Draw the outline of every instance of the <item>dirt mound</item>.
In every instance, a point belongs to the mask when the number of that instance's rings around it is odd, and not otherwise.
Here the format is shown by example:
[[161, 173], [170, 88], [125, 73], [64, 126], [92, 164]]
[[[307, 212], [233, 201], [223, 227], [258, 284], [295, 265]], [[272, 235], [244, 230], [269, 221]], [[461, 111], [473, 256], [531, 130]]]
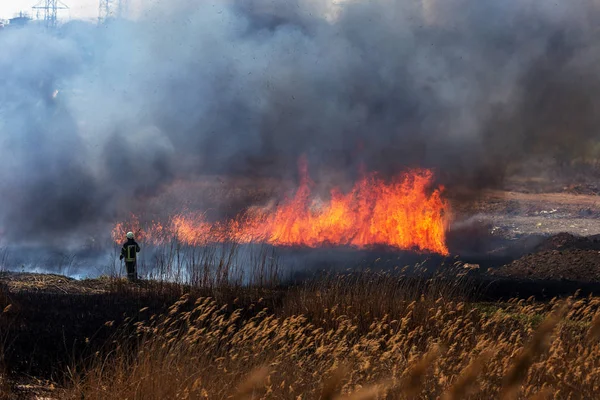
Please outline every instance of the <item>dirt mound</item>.
[[558, 250], [573, 250], [577, 249], [582, 250], [595, 250], [600, 251], [600, 236], [598, 235], [583, 237], [585, 236], [578, 236], [568, 233], [560, 233], [550, 237], [542, 242], [541, 244], [535, 247], [534, 252]]
[[571, 194], [582, 195], [600, 195], [600, 188], [597, 184], [589, 183], [574, 183], [576, 184], [571, 184], [563, 188], [563, 192]]
[[596, 250], [574, 249], [567, 250], [555, 250], [543, 251], [525, 256], [508, 264], [493, 272], [493, 275], [503, 276], [507, 277], [541, 279], [578, 281], [583, 282], [600, 282], [600, 251]]

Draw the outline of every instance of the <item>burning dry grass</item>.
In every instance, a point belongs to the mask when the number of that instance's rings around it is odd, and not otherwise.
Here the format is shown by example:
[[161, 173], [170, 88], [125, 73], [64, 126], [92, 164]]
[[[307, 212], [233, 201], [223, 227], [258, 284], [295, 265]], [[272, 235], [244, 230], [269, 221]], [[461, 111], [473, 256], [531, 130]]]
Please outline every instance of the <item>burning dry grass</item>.
[[[270, 311], [262, 298], [245, 307], [236, 307], [237, 300], [224, 304], [210, 297], [183, 296], [163, 314], [147, 316], [143, 321], [126, 323], [108, 351], [98, 353], [80, 367], [72, 370], [71, 398], [100, 399], [301, 398], [310, 399], [441, 398], [445, 399], [538, 398], [594, 398], [600, 386], [600, 347], [598, 343], [600, 298], [554, 300], [549, 303], [515, 300], [500, 304], [479, 304], [457, 301], [434, 286], [421, 295], [389, 300], [391, 280], [373, 280], [378, 285], [368, 286], [363, 280], [336, 285], [331, 282], [290, 290], [281, 304]], [[365, 293], [364, 287], [371, 287], [372, 293]], [[149, 311], [141, 308], [140, 315]]]
[[173, 236], [186, 245], [193, 246], [203, 246], [218, 243], [264, 243], [279, 246], [319, 247], [325, 245], [348, 246], [363, 248], [383, 245], [406, 250], [414, 249], [447, 255], [446, 232], [450, 219], [449, 203], [443, 197], [443, 188], [435, 188], [432, 171], [415, 169], [399, 175], [389, 183], [374, 174], [365, 174], [348, 193], [343, 193], [339, 187], [332, 188], [328, 199], [321, 199], [313, 194], [314, 183], [309, 176], [306, 161], [303, 157], [299, 163], [300, 180], [298, 188], [293, 195], [275, 206], [249, 207], [231, 220], [212, 222], [207, 219], [205, 212], [187, 212], [173, 214], [165, 221], [147, 221], [142, 225], [137, 216], [132, 215], [130, 221], [117, 223], [113, 230], [113, 239], [118, 243], [129, 230], [133, 231], [140, 240], [157, 245], [168, 243]]

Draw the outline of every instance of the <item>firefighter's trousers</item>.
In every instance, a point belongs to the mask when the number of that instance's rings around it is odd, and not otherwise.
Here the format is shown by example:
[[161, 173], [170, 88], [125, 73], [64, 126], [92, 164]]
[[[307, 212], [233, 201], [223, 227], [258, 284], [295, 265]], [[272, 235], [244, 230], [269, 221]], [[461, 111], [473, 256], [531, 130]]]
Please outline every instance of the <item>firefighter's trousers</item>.
[[128, 280], [132, 282], [137, 280], [136, 261], [126, 261], [125, 264], [127, 272], [127, 276]]

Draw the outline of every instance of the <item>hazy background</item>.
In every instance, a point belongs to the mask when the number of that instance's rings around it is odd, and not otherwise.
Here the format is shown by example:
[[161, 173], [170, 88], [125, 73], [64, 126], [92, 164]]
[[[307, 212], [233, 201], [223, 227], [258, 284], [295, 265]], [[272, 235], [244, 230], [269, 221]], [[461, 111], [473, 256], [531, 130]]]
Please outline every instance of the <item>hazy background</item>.
[[557, 166], [586, 155], [597, 144], [600, 98], [598, 68], [600, 57], [599, 7], [594, 1], [574, 0], [567, 3], [514, 0], [385, 0], [333, 2], [322, 0], [242, 0], [204, 1], [179, 0], [146, 2], [136, 10], [136, 21], [115, 21], [102, 25], [72, 19], [53, 32], [36, 27], [0, 31], [0, 232], [5, 243], [31, 242], [59, 246], [82, 237], [107, 235], [111, 225], [164, 193], [175, 182], [197, 182], [208, 174], [218, 174], [225, 179], [295, 178], [297, 158], [305, 153], [314, 174], [333, 184], [350, 183], [362, 167], [388, 177], [414, 167], [434, 168], [439, 181], [451, 188], [460, 185], [478, 189], [501, 184], [509, 165], [539, 157], [556, 161]]

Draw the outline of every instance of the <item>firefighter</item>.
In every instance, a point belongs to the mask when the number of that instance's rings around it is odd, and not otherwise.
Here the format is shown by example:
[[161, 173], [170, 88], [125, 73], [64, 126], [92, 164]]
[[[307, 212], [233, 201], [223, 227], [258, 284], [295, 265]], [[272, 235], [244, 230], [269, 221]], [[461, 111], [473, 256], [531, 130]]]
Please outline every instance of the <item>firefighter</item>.
[[137, 242], [134, 240], [134, 236], [133, 232], [129, 232], [126, 234], [127, 240], [123, 245], [121, 250], [120, 259], [121, 260], [125, 259], [125, 263], [127, 272], [127, 277], [130, 282], [136, 281], [137, 279], [136, 263], [137, 259], [137, 253], [139, 253], [141, 249]]

